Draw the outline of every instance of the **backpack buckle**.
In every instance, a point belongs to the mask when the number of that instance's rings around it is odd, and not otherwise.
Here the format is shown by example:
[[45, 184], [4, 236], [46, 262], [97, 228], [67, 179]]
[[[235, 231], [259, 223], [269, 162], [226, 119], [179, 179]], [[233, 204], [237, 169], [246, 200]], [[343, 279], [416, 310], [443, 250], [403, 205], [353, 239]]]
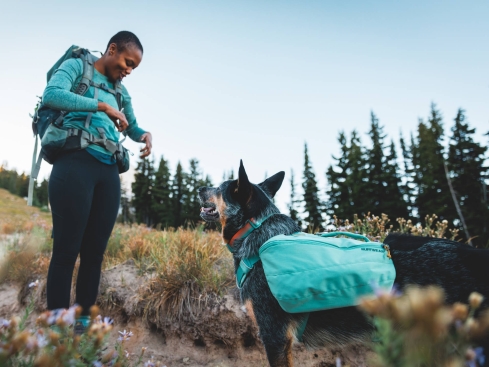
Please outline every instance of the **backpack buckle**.
[[252, 218], [246, 221], [255, 229], [259, 228], [261, 225], [261, 223], [257, 222], [256, 221], [254, 218]]

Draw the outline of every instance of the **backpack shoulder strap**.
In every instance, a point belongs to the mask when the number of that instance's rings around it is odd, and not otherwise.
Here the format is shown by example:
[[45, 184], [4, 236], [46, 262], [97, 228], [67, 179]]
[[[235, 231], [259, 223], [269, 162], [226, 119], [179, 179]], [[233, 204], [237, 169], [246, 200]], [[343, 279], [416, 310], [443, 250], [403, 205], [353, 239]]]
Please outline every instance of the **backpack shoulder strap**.
[[90, 86], [93, 79], [94, 71], [94, 62], [95, 62], [94, 58], [87, 49], [80, 48], [73, 51], [73, 57], [80, 58], [83, 63], [83, 72], [82, 77], [75, 91], [76, 94], [83, 95], [87, 92]]
[[114, 83], [114, 87], [116, 94], [116, 98], [119, 110], [123, 109], [122, 108], [122, 85], [120, 80], [118, 80]]
[[[87, 49], [77, 48], [72, 51], [73, 58], [78, 58], [82, 60], [83, 64], [83, 70], [82, 77], [74, 92], [76, 94], [83, 96], [88, 90], [92, 83], [94, 72], [94, 65], [95, 59]], [[66, 111], [61, 111], [60, 115], [54, 122], [55, 125], [59, 126], [62, 124], [64, 117], [67, 113]]]

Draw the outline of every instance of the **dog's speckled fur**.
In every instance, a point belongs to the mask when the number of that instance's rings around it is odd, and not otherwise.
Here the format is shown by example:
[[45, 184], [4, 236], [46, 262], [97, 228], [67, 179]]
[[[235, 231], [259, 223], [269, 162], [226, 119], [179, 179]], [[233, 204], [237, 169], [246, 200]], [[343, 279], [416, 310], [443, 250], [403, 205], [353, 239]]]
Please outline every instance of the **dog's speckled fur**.
[[[401, 290], [409, 284], [425, 285], [436, 284], [445, 289], [447, 303], [466, 302], [471, 291], [477, 291], [486, 297], [483, 305], [487, 308], [489, 293], [489, 251], [477, 249], [448, 240], [391, 234], [383, 242], [390, 245], [393, 261], [396, 268], [396, 284]], [[241, 161], [238, 180], [229, 180], [224, 182], [217, 188], [199, 188], [199, 196], [203, 206], [201, 217], [207, 221], [220, 221], [222, 225], [222, 236], [227, 243], [249, 218], [261, 219], [274, 214], [247, 237], [234, 241], [234, 263], [237, 268], [241, 259], [257, 254], [262, 244], [272, 237], [281, 234], [287, 235], [301, 230], [296, 223], [286, 215], [281, 214], [271, 200], [280, 187], [284, 178], [284, 172], [280, 172], [257, 185], [250, 183]], [[261, 262], [258, 262], [249, 274], [240, 292], [242, 301], [257, 323], [269, 362], [272, 367], [292, 366], [291, 346], [298, 328], [307, 315], [303, 314], [291, 314], [283, 311], [269, 289]], [[303, 342], [309, 347], [314, 348], [343, 345], [365, 341], [373, 331], [373, 327], [365, 316], [354, 306], [310, 313], [308, 323], [303, 335]]]

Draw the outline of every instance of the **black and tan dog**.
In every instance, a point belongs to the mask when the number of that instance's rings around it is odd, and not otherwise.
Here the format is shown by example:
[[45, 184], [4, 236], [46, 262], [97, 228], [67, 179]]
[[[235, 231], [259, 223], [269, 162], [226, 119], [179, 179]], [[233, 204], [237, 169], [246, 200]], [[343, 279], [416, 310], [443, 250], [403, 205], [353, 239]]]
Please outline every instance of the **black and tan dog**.
[[[208, 222], [221, 222], [223, 239], [233, 251], [234, 263], [237, 269], [242, 258], [248, 258], [257, 254], [261, 245], [272, 237], [281, 234], [288, 235], [301, 230], [291, 218], [279, 212], [272, 199], [281, 186], [284, 178], [284, 172], [280, 172], [258, 184], [251, 184], [241, 161], [238, 179], [225, 181], [218, 187], [213, 188], [205, 187], [199, 189], [199, 196], [202, 204], [201, 217]], [[400, 290], [410, 284], [422, 285], [437, 284], [445, 289], [447, 303], [466, 302], [470, 293], [475, 290], [485, 296], [484, 307], [488, 306], [487, 301], [489, 294], [489, 251], [477, 249], [448, 240], [400, 235], [389, 235], [383, 242], [390, 245], [392, 257], [396, 270], [396, 283]], [[259, 261], [249, 274], [241, 289], [241, 298], [251, 316], [255, 320], [271, 367], [292, 366], [291, 346], [306, 318], [306, 314], [291, 314], [284, 311], [272, 294], [267, 283], [262, 265]], [[326, 346], [336, 346], [365, 341], [372, 332], [373, 327], [365, 316], [354, 306], [310, 313], [302, 338], [305, 345], [314, 348]], [[255, 223], [265, 219], [259, 228], [249, 228], [249, 220]]]

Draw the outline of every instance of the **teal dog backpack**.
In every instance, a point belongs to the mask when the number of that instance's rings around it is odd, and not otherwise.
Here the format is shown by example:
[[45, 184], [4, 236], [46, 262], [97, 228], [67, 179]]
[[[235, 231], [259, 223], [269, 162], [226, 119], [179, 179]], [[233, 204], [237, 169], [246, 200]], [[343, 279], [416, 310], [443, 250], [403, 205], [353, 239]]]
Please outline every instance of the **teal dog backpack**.
[[[347, 232], [333, 232], [316, 234], [297, 233], [292, 235], [279, 235], [271, 238], [261, 246], [258, 257], [242, 260], [236, 274], [238, 287], [242, 286], [248, 273], [256, 262], [261, 260], [266, 278], [273, 295], [285, 311], [291, 313], [302, 313], [358, 305], [360, 297], [373, 294], [376, 287], [389, 290], [393, 287], [396, 274], [388, 245], [376, 242], [370, 242], [367, 237]], [[334, 238], [339, 235], [350, 238]]]

